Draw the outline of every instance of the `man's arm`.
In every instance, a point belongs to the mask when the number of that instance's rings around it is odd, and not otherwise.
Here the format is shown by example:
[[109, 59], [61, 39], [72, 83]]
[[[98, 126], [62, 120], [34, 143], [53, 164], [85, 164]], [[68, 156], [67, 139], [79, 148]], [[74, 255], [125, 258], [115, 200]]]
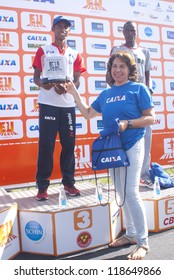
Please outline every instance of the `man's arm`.
[[73, 82], [78, 90], [79, 87], [80, 85], [80, 73], [81, 75], [80, 71], [76, 71], [75, 73], [74, 71], [74, 78]]
[[150, 85], [150, 71], [146, 71], [145, 74], [145, 79], [146, 85], [149, 89]]
[[34, 67], [34, 77], [33, 75], [34, 83], [39, 87], [41, 87], [47, 90], [51, 89], [54, 85], [50, 83], [42, 84], [41, 77], [40, 79], [41, 73], [41, 71], [36, 67]]
[[146, 71], [145, 74], [145, 79], [146, 85], [149, 89], [151, 94], [153, 94], [152, 83], [152, 81], [150, 75], [150, 71]]

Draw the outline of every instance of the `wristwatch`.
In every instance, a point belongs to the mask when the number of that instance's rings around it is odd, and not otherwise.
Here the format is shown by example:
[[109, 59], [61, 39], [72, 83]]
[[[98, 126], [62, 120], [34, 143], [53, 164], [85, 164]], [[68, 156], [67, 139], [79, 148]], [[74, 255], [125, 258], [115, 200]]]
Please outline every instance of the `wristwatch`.
[[128, 120], [128, 124], [127, 128], [129, 129], [132, 128], [132, 121], [130, 120]]

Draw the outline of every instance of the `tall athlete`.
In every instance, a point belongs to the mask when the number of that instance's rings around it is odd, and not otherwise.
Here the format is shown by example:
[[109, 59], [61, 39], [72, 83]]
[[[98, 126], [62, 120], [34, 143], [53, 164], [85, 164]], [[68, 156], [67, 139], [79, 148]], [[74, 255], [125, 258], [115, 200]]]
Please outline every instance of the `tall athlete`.
[[[43, 68], [44, 66], [43, 60], [52, 57], [57, 57], [62, 61], [66, 60], [66, 67], [61, 67], [57, 64], [56, 72], [57, 71], [61, 70], [61, 74], [64, 73], [73, 81], [78, 89], [80, 82], [80, 74], [86, 71], [82, 57], [77, 51], [72, 49], [65, 43], [70, 31], [71, 22], [63, 16], [58, 16], [53, 20], [52, 30], [54, 34], [54, 42], [48, 45], [41, 47], [37, 50], [33, 64], [34, 70], [34, 83], [41, 88], [38, 96], [39, 110], [39, 143], [37, 167], [36, 180], [38, 191], [36, 198], [38, 201], [48, 199], [47, 189], [50, 183], [49, 179], [52, 173], [53, 167], [53, 156], [57, 134], [58, 132], [61, 146], [60, 163], [60, 167], [62, 175], [62, 183], [66, 192], [71, 196], [75, 196], [80, 195], [80, 191], [75, 186], [74, 171], [75, 173], [75, 157], [74, 153], [75, 141], [75, 104], [72, 95], [66, 92], [64, 88], [66, 83], [62, 82], [58, 83], [51, 82], [47, 83], [42, 83], [42, 73], [48, 72]], [[55, 66], [53, 62], [53, 70], [50, 67], [50, 71], [54, 70]]]

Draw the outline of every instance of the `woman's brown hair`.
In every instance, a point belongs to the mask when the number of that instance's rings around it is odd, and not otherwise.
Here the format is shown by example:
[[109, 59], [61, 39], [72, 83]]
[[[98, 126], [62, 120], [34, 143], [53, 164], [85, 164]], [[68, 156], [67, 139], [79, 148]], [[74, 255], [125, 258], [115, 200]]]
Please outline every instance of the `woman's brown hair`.
[[107, 64], [107, 69], [109, 73], [111, 78], [113, 79], [111, 81], [114, 85], [115, 80], [112, 78], [111, 71], [112, 65], [115, 58], [119, 58], [120, 59], [124, 62], [125, 62], [129, 70], [129, 75], [128, 79], [135, 82], [138, 82], [137, 69], [137, 65], [134, 57], [130, 52], [122, 50], [119, 50], [117, 51], [111, 55]]

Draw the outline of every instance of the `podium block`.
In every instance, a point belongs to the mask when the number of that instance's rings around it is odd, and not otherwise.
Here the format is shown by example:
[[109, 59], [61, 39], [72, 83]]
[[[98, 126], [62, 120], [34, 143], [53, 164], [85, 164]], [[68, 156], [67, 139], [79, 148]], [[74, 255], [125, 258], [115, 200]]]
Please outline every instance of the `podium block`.
[[[160, 199], [154, 199], [153, 196], [153, 190], [141, 189], [140, 190], [143, 200], [145, 207], [147, 219], [148, 227], [149, 232], [157, 232], [169, 229], [174, 228], [174, 188], [169, 188], [167, 189], [162, 189], [161, 191], [161, 195]], [[125, 229], [124, 220], [124, 216], [123, 219], [123, 229]]]
[[81, 191], [81, 196], [75, 197], [68, 197], [68, 206], [63, 210], [59, 207], [58, 198], [59, 187], [51, 187], [48, 189], [49, 199], [48, 201], [36, 201], [35, 196], [38, 190], [23, 190], [18, 192], [18, 197], [15, 198], [15, 193], [10, 193], [17, 202], [19, 206], [20, 232], [21, 232], [21, 251], [26, 252], [40, 254], [54, 255], [55, 256], [87, 250], [107, 244], [121, 232], [121, 218], [120, 211], [114, 201], [112, 195], [110, 195], [110, 201], [108, 201], [108, 193], [106, 188], [103, 189], [103, 198], [102, 205], [96, 200], [95, 191], [95, 185], [85, 182], [77, 186]]
[[18, 211], [17, 205], [6, 192], [2, 187], [0, 190], [0, 202], [1, 200], [0, 209], [0, 260], [6, 260], [11, 259], [19, 253], [20, 253], [20, 244], [18, 226], [18, 215], [17, 211]]
[[19, 214], [20, 221], [21, 243], [21, 248], [23, 252], [29, 252], [42, 254], [55, 255], [54, 248], [54, 235], [53, 220], [52, 213], [28, 211], [20, 211]]
[[110, 214], [109, 219], [110, 229], [111, 237], [109, 242], [114, 240], [120, 233], [122, 230], [122, 214], [121, 210], [116, 203], [116, 202], [114, 199], [110, 204]]

